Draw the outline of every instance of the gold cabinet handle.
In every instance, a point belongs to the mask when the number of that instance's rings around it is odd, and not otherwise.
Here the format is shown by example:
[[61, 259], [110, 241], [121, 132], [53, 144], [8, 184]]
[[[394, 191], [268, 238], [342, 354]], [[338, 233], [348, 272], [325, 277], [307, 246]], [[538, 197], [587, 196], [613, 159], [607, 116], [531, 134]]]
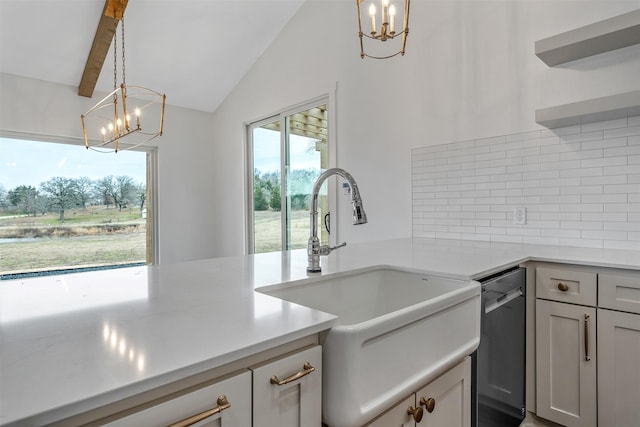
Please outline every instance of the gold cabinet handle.
[[420, 405], [425, 406], [428, 413], [432, 413], [434, 411], [436, 402], [434, 398], [430, 398], [426, 399], [423, 396], [420, 400]]
[[423, 409], [419, 406], [415, 408], [414, 407], [410, 405], [407, 410], [407, 414], [412, 416], [415, 422], [418, 423], [422, 420], [423, 416]]
[[270, 378], [270, 383], [276, 385], [281, 386], [297, 380], [315, 371], [315, 367], [313, 367], [309, 362], [305, 362], [303, 366], [303, 370], [282, 380], [279, 380], [277, 376], [275, 375]]
[[584, 331], [585, 353], [585, 361], [590, 361], [589, 350], [589, 325], [588, 321], [590, 316], [586, 313], [584, 316]]
[[561, 292], [565, 292], [568, 291], [569, 288], [567, 284], [563, 282], [559, 282], [557, 286], [558, 288]]
[[231, 406], [225, 395], [220, 395], [217, 400], [217, 407], [208, 410], [192, 416], [182, 420], [170, 425], [169, 427], [187, 427], [195, 424], [203, 420], [221, 412], [226, 409], [230, 408]]

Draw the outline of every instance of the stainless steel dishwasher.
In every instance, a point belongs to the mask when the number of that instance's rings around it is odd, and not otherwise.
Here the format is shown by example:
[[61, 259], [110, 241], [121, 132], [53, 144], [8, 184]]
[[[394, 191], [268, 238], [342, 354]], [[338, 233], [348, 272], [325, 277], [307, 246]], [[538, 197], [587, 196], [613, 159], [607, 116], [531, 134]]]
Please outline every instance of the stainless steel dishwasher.
[[502, 427], [519, 426], [525, 415], [525, 314], [526, 268], [516, 267], [478, 280], [482, 286], [481, 338], [479, 347], [472, 359], [473, 367], [472, 390], [472, 426], [477, 427]]

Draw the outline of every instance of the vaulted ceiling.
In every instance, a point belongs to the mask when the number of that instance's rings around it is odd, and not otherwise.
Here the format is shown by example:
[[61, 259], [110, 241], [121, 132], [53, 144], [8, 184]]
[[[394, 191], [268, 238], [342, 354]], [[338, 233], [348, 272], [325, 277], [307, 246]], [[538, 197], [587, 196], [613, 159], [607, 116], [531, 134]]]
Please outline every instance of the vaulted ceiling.
[[[305, 0], [129, 0], [125, 12], [126, 83], [141, 85], [166, 93], [168, 104], [210, 112], [215, 110], [290, 20]], [[105, 4], [105, 0], [0, 0], [0, 72], [8, 73], [68, 85], [78, 88]], [[96, 91], [107, 92], [113, 90], [113, 47], [110, 47], [96, 85]], [[121, 55], [118, 51], [118, 82], [120, 82]], [[120, 27], [117, 32], [120, 45]]]

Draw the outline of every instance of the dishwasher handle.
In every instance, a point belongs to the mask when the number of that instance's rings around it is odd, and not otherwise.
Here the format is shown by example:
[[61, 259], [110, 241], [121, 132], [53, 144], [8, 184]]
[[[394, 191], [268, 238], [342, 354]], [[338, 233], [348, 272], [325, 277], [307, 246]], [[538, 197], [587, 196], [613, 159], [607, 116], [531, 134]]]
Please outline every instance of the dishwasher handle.
[[502, 306], [525, 294], [522, 291], [521, 287], [516, 288], [518, 289], [513, 289], [508, 292], [503, 294], [490, 303], [486, 305], [484, 310], [485, 314], [488, 314]]

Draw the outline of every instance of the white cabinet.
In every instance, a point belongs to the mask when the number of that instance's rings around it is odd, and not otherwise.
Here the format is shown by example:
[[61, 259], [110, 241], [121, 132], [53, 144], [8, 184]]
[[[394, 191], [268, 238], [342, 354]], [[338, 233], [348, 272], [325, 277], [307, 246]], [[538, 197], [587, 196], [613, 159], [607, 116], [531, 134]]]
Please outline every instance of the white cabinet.
[[535, 375], [536, 415], [566, 426], [587, 426], [615, 427], [640, 426], [640, 369], [638, 365], [640, 358], [640, 273], [636, 271], [574, 266], [557, 266], [544, 264], [536, 267], [535, 336]]
[[270, 359], [218, 379], [212, 379], [204, 384], [191, 387], [171, 395], [162, 397], [130, 410], [128, 414], [106, 425], [110, 427], [135, 427], [139, 426], [178, 427], [275, 427], [321, 427], [322, 365], [322, 346], [315, 345]]
[[387, 411], [370, 423], [364, 427], [387, 427], [391, 426], [396, 427], [415, 427], [416, 424], [412, 415], [407, 411], [412, 411], [419, 410], [422, 414], [422, 410], [416, 409], [415, 403], [416, 395], [414, 393]]
[[153, 426], [164, 427], [168, 426], [179, 427], [195, 426], [202, 427], [245, 427], [251, 425], [251, 372], [247, 370], [232, 377], [192, 392], [150, 407], [119, 419], [106, 425], [110, 427], [120, 427]]
[[322, 375], [322, 352], [320, 346], [315, 346], [306, 350], [252, 367], [253, 375], [253, 427], [291, 427], [295, 426], [306, 427], [321, 427]]
[[596, 310], [592, 307], [581, 306], [543, 300], [536, 300], [536, 359], [537, 381], [536, 393], [537, 405], [537, 415], [566, 426], [596, 426], [596, 332], [595, 328]]
[[610, 427], [636, 426], [640, 425], [640, 352], [640, 315], [602, 309], [598, 309], [598, 416], [598, 425]]
[[366, 427], [438, 427], [442, 426], [453, 427], [469, 427], [471, 423], [471, 357], [466, 357], [463, 361], [374, 420]]
[[599, 274], [599, 285], [598, 336], [598, 421], [600, 426], [640, 426], [640, 369], [638, 364], [640, 360], [640, 275], [624, 274]]
[[421, 427], [437, 427], [441, 426], [458, 427], [470, 426], [471, 422], [471, 360], [469, 356], [463, 362], [447, 372], [416, 393], [417, 402], [423, 406], [425, 410], [424, 416], [421, 422], [416, 424]]

